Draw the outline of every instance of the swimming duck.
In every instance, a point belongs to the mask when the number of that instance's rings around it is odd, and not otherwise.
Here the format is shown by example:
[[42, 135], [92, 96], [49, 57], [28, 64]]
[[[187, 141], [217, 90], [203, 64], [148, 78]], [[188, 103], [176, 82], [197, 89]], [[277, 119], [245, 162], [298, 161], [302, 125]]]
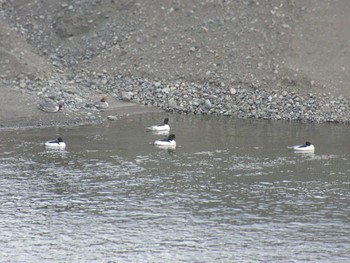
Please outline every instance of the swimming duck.
[[66, 146], [66, 145], [62, 138], [58, 137], [60, 138], [55, 139], [57, 140], [52, 140], [45, 142], [45, 147], [49, 149], [53, 149], [64, 150]]
[[313, 152], [315, 151], [315, 147], [310, 142], [306, 141], [305, 144], [301, 145], [290, 146], [286, 147], [291, 150], [293, 150], [299, 152]]
[[168, 123], [169, 123], [169, 119], [167, 118], [165, 118], [163, 124], [150, 126], [151, 127], [147, 127], [147, 130], [152, 131], [169, 131], [170, 129], [170, 127]]
[[63, 102], [55, 103], [51, 101], [44, 101], [39, 105], [39, 109], [45, 112], [51, 113], [55, 113], [61, 110], [63, 106]]
[[154, 143], [155, 146], [164, 147], [176, 147], [175, 134], [170, 134], [168, 137], [168, 138], [160, 140], [156, 140]]

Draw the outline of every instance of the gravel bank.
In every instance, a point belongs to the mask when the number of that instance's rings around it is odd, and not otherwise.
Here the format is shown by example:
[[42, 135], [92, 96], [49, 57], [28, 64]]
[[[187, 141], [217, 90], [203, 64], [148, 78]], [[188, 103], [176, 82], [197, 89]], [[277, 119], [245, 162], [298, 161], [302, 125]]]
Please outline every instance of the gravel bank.
[[[22, 107], [9, 108], [8, 103], [2, 103], [1, 118], [11, 120], [15, 116], [27, 116], [28, 106], [32, 107], [32, 122], [43, 117], [34, 112], [35, 105], [45, 98], [64, 102], [64, 109], [61, 121], [69, 123], [83, 123], [101, 119], [101, 112], [85, 106], [103, 95], [108, 95], [110, 103], [128, 102], [155, 107], [166, 111], [182, 113], [225, 115], [241, 118], [284, 120], [319, 123], [323, 122], [348, 123], [350, 118], [349, 95], [350, 76], [345, 69], [350, 68], [350, 59], [344, 58], [344, 45], [349, 37], [347, 28], [350, 22], [346, 12], [350, 7], [347, 0], [294, 1], [288, 0], [260, 1], [226, 1], [218, 0], [196, 1], [164, 1], [160, 4], [155, 1], [106, 1], [4, 1], [0, 1], [0, 56], [1, 60], [0, 93], [6, 88], [15, 91], [23, 96], [15, 96]], [[59, 123], [49, 119], [44, 123]], [[322, 13], [322, 21], [316, 20]]]
[[289, 89], [273, 89], [267, 90], [245, 83], [234, 85], [227, 85], [223, 82], [218, 84], [214, 83], [201, 84], [192, 82], [178, 81], [169, 82], [165, 81], [142, 79], [120, 75], [112, 76], [102, 73], [93, 75], [79, 75], [70, 80], [53, 79], [48, 83], [40, 83], [27, 80], [24, 89], [36, 94], [38, 98], [50, 98], [54, 101], [64, 101], [64, 112], [71, 119], [76, 119], [77, 124], [86, 121], [100, 119], [101, 112], [86, 106], [106, 93], [114, 103], [121, 101], [148, 106], [150, 111], [158, 108], [165, 111], [183, 114], [206, 114], [230, 116], [246, 119], [250, 118], [257, 119], [285, 120], [318, 123], [328, 122], [339, 123], [349, 123], [350, 109], [350, 104], [348, 99], [342, 96], [334, 96], [329, 93], [307, 93], [299, 94]]

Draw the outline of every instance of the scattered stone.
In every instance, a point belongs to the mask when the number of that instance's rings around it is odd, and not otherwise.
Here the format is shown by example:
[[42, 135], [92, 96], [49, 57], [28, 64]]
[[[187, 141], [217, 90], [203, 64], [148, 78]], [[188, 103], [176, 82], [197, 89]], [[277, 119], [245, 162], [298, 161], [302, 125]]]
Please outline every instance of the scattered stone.
[[131, 92], [122, 92], [122, 95], [121, 96], [123, 101], [128, 102], [130, 102], [131, 101], [133, 97], [133, 93]]
[[172, 99], [169, 99], [168, 103], [169, 109], [170, 110], [174, 110], [178, 107], [176, 102], [174, 98], [170, 98]]
[[235, 88], [230, 88], [230, 93], [231, 95], [235, 95], [237, 91], [236, 90]]
[[204, 105], [206, 109], [211, 109], [212, 107], [211, 101], [208, 99], [206, 99]]
[[111, 121], [115, 121], [119, 119], [118, 118], [117, 116], [116, 116], [111, 115], [107, 116], [107, 119]]

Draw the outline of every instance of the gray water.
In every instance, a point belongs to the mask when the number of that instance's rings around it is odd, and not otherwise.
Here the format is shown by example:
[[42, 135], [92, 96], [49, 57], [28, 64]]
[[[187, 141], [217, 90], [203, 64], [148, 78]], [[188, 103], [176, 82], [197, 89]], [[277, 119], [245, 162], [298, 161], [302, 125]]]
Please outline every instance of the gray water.
[[[49, 128], [1, 132], [0, 153], [0, 262], [304, 262], [350, 262], [350, 164], [349, 143], [350, 125], [321, 125], [280, 122], [240, 120], [219, 117], [170, 115], [170, 125], [177, 138], [177, 147], [175, 152], [156, 148], [150, 143], [163, 136], [145, 132], [145, 127], [162, 121], [165, 115], [157, 113], [131, 116], [96, 127], [92, 126], [69, 128]], [[288, 151], [286, 146], [305, 142], [309, 139], [316, 147], [315, 154], [298, 154]], [[68, 145], [65, 151], [44, 150], [43, 141], [62, 136]]]

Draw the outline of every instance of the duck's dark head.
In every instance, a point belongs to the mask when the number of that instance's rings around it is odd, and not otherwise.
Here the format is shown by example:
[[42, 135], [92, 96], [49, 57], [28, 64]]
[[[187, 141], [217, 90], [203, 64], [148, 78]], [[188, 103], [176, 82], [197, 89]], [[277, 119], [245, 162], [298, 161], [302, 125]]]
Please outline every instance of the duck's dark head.
[[60, 136], [58, 139], [57, 137], [57, 141], [58, 143], [63, 142], [63, 140]]
[[168, 137], [169, 142], [170, 140], [174, 140], [175, 138], [175, 134], [170, 134]]
[[57, 105], [58, 105], [60, 111], [62, 109], [64, 105], [64, 101], [62, 100], [60, 100]]
[[166, 118], [164, 120], [164, 124], [168, 124], [169, 120], [170, 119]]
[[107, 97], [105, 96], [101, 98], [100, 102], [106, 102], [107, 101]]
[[305, 144], [306, 146], [310, 146], [312, 144], [308, 141], [306, 141]]

